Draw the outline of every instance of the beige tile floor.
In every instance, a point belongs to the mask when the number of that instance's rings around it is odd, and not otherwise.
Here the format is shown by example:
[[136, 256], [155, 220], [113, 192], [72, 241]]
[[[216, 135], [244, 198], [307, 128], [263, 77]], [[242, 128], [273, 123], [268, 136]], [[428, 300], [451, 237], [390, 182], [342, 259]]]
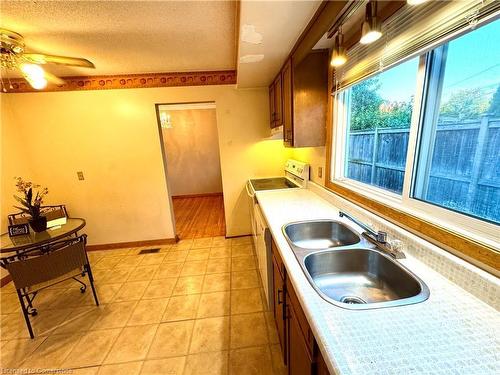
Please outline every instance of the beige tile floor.
[[162, 247], [160, 253], [139, 255], [140, 248], [99, 251], [89, 253], [101, 306], [95, 307], [90, 289], [82, 295], [75, 281], [70, 280], [42, 291], [36, 298], [35, 306], [40, 312], [32, 321], [36, 337], [33, 341], [29, 338], [13, 286], [9, 284], [1, 289], [0, 351], [2, 368], [39, 370], [54, 369], [53, 373], [64, 369], [73, 374], [148, 374], [204, 374], [284, 374], [285, 370], [280, 360], [280, 349], [272, 315], [265, 305], [254, 253], [250, 237], [231, 239], [216, 237], [182, 241], [175, 245]]

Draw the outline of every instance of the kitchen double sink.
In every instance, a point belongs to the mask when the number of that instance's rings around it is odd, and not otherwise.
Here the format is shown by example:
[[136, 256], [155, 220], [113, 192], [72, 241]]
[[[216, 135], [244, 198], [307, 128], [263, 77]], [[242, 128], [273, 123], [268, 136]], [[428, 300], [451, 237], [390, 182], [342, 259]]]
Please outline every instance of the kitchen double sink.
[[429, 290], [425, 283], [399, 262], [379, 249], [346, 225], [341, 222], [333, 220], [319, 220], [291, 223], [283, 226], [283, 232], [310, 283], [314, 288], [324, 299], [333, 304], [347, 309], [360, 310], [399, 306], [424, 302], [429, 296]]

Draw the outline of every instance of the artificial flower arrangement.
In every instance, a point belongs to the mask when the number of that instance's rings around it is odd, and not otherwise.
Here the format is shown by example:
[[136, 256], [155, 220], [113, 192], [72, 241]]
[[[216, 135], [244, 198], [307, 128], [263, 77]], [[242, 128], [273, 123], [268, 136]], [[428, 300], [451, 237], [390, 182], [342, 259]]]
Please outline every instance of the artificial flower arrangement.
[[21, 197], [14, 194], [14, 198], [23, 206], [13, 206], [19, 209], [24, 213], [30, 216], [29, 224], [35, 232], [40, 232], [45, 230], [47, 226], [47, 218], [41, 214], [41, 210], [43, 199], [48, 193], [48, 188], [43, 188], [39, 185], [29, 181], [25, 181], [20, 177], [15, 177], [16, 183], [16, 190], [24, 195]]

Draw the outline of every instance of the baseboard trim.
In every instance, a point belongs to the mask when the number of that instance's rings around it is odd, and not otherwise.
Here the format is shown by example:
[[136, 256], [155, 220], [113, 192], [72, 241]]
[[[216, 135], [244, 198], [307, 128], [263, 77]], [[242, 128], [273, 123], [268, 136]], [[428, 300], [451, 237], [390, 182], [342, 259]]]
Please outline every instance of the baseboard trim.
[[167, 239], [162, 239], [148, 240], [127, 242], [115, 243], [104, 244], [92, 245], [87, 245], [86, 247], [87, 251], [106, 250], [119, 249], [117, 248], [136, 247], [149, 246], [164, 245], [175, 244], [178, 240], [175, 238], [165, 238]]
[[245, 237], [249, 237], [253, 235], [251, 234], [246, 234], [242, 235], [238, 235], [230, 236], [225, 236], [226, 239], [231, 239]]
[[12, 281], [12, 278], [10, 274], [8, 275], [7, 275], [1, 278], [0, 283], [0, 287], [4, 287], [6, 285], [11, 281]]
[[[87, 245], [86, 247], [87, 251], [108, 250], [130, 247], [155, 246], [160, 245], [164, 245], [175, 244], [178, 240], [178, 238], [166, 238], [168, 239], [145, 240], [141, 241], [137, 241], [116, 243], [103, 244], [93, 245]], [[12, 279], [10, 274], [5, 276], [0, 279], [0, 287], [2, 287], [9, 283]]]
[[206, 197], [221, 196], [224, 194], [221, 192], [217, 192], [213, 193], [208, 193], [196, 194], [184, 195], [180, 195], [172, 196], [172, 199], [191, 198]]

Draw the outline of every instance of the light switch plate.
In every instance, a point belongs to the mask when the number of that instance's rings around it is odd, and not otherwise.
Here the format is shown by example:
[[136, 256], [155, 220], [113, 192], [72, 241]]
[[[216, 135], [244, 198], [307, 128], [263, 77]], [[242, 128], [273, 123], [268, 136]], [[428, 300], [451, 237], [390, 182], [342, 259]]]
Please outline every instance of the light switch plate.
[[78, 180], [84, 180], [84, 176], [82, 171], [77, 171]]

